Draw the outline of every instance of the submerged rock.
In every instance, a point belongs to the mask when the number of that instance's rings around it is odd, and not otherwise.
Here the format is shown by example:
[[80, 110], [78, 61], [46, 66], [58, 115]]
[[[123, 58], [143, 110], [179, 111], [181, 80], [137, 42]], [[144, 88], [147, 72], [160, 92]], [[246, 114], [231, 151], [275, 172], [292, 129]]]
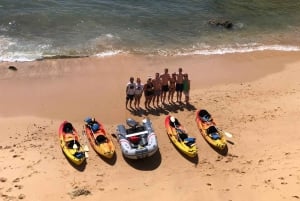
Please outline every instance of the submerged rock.
[[208, 21], [208, 24], [217, 26], [221, 26], [227, 29], [229, 29], [233, 28], [233, 24], [232, 22], [228, 20], [218, 19], [212, 19]]

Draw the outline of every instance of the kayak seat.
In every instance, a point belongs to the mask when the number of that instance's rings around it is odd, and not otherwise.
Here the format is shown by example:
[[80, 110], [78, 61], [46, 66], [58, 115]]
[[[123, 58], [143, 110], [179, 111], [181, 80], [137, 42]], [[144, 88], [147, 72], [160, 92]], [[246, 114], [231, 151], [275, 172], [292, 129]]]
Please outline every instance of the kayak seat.
[[104, 135], [99, 135], [97, 136], [95, 142], [96, 140], [96, 144], [98, 144], [105, 143], [107, 139]]
[[219, 136], [218, 131], [215, 126], [210, 126], [207, 130], [207, 134], [214, 140], [220, 139], [220, 134]]
[[68, 123], [64, 124], [63, 128], [63, 132], [68, 133], [73, 133], [74, 128], [73, 127], [71, 123], [67, 122]]
[[75, 140], [70, 140], [72, 141], [67, 142], [67, 146], [69, 149], [73, 149], [74, 144], [76, 144], [79, 149], [80, 145], [78, 141], [77, 140], [73, 141]]
[[191, 146], [195, 144], [196, 139], [191, 137], [186, 137], [188, 138], [184, 139], [185, 144], [189, 146]]
[[188, 137], [188, 135], [184, 133], [180, 133], [182, 134], [179, 134], [180, 139], [182, 140], [186, 140]]
[[74, 155], [77, 159], [80, 159], [84, 157], [86, 155], [82, 152], [75, 152]]
[[199, 116], [202, 121], [207, 122], [212, 120], [211, 117], [211, 115], [205, 110], [200, 110], [199, 112]]

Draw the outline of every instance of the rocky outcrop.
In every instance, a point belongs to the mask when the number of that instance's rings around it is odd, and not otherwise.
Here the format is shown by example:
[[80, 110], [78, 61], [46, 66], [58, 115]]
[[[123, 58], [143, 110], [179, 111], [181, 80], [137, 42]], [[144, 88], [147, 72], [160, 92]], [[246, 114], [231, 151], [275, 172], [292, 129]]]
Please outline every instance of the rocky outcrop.
[[216, 26], [220, 26], [225, 28], [227, 29], [231, 29], [233, 28], [233, 24], [232, 22], [228, 20], [218, 19], [212, 19], [208, 21], [208, 24]]

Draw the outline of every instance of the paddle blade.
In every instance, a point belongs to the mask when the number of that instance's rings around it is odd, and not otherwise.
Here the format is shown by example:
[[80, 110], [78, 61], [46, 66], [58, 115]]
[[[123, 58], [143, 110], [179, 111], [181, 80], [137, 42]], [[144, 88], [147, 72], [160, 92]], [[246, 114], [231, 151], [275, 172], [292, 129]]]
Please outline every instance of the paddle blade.
[[78, 147], [76, 143], [73, 144], [73, 149], [78, 149]]
[[224, 133], [227, 137], [232, 138], [233, 137], [231, 133], [224, 131]]
[[84, 147], [84, 151], [87, 152], [89, 151], [89, 148], [86, 144]]
[[170, 117], [170, 121], [174, 123], [175, 122], [175, 118], [176, 117], [172, 116]]
[[85, 158], [88, 158], [89, 156], [88, 152], [84, 152], [85, 156]]

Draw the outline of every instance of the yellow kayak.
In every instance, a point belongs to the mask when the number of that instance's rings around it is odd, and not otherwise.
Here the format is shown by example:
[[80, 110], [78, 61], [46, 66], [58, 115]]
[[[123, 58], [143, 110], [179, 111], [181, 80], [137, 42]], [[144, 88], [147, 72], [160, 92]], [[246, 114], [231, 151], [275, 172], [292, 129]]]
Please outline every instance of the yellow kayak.
[[190, 137], [188, 136], [185, 128], [179, 122], [175, 117], [168, 115], [165, 120], [165, 129], [166, 127], [167, 134], [173, 144], [183, 153], [190, 157], [196, 157], [197, 155], [197, 148], [195, 142], [195, 138]]
[[214, 147], [221, 150], [225, 149], [227, 146], [227, 142], [223, 131], [217, 128], [215, 123], [212, 117], [206, 110], [202, 109], [200, 110], [198, 110], [196, 114], [196, 122], [200, 132], [206, 141]]
[[65, 121], [60, 125], [59, 129], [59, 133], [60, 145], [64, 153], [69, 160], [73, 163], [77, 165], [79, 165], [83, 163], [86, 159], [85, 153], [84, 149], [79, 142], [79, 138], [78, 134], [76, 130], [70, 122], [66, 121]]

